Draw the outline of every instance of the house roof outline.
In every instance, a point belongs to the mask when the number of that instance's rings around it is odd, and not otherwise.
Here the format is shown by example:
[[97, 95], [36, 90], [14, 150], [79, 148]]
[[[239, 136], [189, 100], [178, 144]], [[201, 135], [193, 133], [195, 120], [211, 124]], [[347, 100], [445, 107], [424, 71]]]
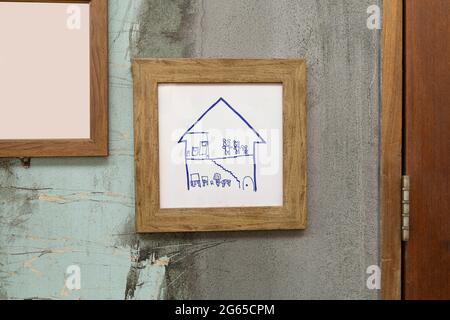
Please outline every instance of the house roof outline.
[[[186, 140], [185, 139], [186, 135], [193, 134], [197, 132], [191, 132], [194, 127], [205, 118], [205, 116], [222, 102], [240, 119], [241, 119], [246, 126], [254, 133], [259, 141], [255, 141], [254, 143], [259, 144], [265, 144], [267, 143], [262, 137], [244, 117], [236, 110], [222, 97], [221, 97], [199, 117], [197, 121], [191, 126], [189, 128], [181, 137], [178, 142], [179, 143], [185, 142]], [[205, 133], [207, 132], [203, 132], [201, 133]]]

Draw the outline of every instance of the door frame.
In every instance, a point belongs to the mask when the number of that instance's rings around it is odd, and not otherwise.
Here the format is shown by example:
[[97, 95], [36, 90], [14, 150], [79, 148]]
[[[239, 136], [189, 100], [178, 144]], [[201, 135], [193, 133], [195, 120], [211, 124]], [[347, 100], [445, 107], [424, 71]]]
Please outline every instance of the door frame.
[[383, 0], [383, 13], [382, 44], [383, 48], [382, 81], [381, 138], [381, 164], [380, 173], [381, 197], [381, 298], [385, 300], [400, 300], [402, 296], [402, 251], [401, 228], [401, 189], [403, 138], [403, 94], [404, 82], [403, 69], [404, 51], [403, 46], [404, 26], [403, 22], [404, 12], [403, 0]]

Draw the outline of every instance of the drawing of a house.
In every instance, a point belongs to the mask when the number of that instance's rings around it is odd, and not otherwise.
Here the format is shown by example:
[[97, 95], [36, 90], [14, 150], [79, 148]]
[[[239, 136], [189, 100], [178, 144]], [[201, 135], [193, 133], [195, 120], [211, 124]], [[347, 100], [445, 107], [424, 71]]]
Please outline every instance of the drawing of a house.
[[224, 99], [220, 99], [204, 112], [192, 126], [183, 134], [178, 143], [183, 143], [185, 147], [186, 174], [187, 190], [193, 190], [212, 188], [227, 189], [231, 188], [257, 192], [257, 145], [267, 143], [245, 118]]

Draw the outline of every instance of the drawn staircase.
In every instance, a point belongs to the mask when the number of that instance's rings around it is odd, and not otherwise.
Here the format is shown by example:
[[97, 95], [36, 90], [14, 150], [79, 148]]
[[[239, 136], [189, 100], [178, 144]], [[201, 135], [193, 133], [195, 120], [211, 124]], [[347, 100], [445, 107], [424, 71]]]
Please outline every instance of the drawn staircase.
[[239, 186], [240, 189], [241, 183], [238, 177], [231, 171], [227, 169], [220, 164], [215, 161], [216, 160], [211, 160], [213, 163], [224, 171], [231, 175], [237, 182]]

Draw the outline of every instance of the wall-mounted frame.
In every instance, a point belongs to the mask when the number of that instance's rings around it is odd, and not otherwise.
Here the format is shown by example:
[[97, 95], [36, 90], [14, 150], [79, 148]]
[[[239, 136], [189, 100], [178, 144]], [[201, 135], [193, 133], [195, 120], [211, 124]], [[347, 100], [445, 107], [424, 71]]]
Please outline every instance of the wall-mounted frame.
[[[206, 60], [184, 59], [138, 59], [133, 62], [134, 89], [136, 186], [136, 226], [138, 232], [186, 232], [209, 231], [265, 230], [289, 230], [306, 228], [307, 192], [306, 91], [306, 64], [304, 60]], [[261, 171], [259, 157], [264, 154], [269, 154], [275, 162], [281, 160], [278, 170]]]
[[84, 156], [108, 156], [108, 0], [47, 0], [5, 1], [1, 0], [0, 5], [0, 37], [2, 41], [2, 49], [0, 53], [0, 128], [0, 157], [61, 157]]

